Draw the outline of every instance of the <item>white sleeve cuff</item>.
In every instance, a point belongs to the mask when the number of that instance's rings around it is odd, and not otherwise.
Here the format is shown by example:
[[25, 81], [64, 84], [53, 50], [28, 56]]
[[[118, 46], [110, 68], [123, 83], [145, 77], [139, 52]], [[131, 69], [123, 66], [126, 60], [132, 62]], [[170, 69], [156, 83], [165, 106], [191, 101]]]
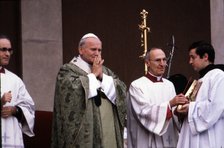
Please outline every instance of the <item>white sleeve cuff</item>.
[[97, 95], [97, 89], [100, 88], [100, 82], [97, 80], [96, 76], [92, 73], [88, 74], [87, 76], [89, 79], [89, 93], [88, 98], [91, 98]]
[[102, 90], [109, 100], [114, 104], [115, 104], [116, 98], [116, 92], [113, 78], [112, 77], [105, 74], [103, 74], [103, 77], [101, 85]]

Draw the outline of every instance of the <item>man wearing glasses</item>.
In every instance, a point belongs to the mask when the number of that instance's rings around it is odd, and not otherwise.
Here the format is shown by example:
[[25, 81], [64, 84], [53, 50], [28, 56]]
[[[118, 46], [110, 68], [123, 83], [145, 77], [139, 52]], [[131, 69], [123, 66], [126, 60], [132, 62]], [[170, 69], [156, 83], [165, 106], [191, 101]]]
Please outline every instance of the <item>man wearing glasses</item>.
[[10, 39], [4, 35], [0, 35], [0, 61], [1, 95], [1, 114], [2, 144], [2, 148], [9, 147], [24, 147], [23, 139], [22, 134], [23, 133], [29, 136], [34, 136], [33, 130], [34, 124], [34, 117], [35, 119], [34, 112], [35, 108], [34, 107], [34, 103], [31, 97], [26, 89], [24, 84], [22, 80], [16, 75], [5, 68], [9, 63], [11, 55], [14, 53], [12, 48]]
[[145, 62], [148, 68], [148, 71], [146, 75], [132, 82], [129, 89], [128, 100], [128, 114], [127, 118], [128, 142], [128, 148], [163, 148], [167, 147], [171, 148], [175, 148], [177, 143], [178, 137], [178, 131], [174, 121], [172, 118], [174, 118], [172, 112], [175, 106], [179, 104], [183, 104], [187, 101], [186, 97], [182, 94], [176, 96], [174, 85], [168, 80], [162, 77], [165, 71], [167, 64], [167, 60], [165, 54], [162, 49], [158, 48], [153, 48], [147, 52], [145, 58]]

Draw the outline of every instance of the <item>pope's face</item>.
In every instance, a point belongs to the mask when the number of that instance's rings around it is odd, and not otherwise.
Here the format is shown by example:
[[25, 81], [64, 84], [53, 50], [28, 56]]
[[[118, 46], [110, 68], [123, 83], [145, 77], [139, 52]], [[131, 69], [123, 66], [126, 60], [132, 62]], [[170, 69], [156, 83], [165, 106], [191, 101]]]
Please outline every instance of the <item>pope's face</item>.
[[7, 39], [0, 39], [0, 65], [3, 66], [8, 65], [10, 60], [11, 54], [11, 52], [7, 49], [11, 49], [11, 42]]
[[83, 60], [92, 65], [94, 61], [95, 58], [99, 56], [101, 56], [102, 50], [102, 44], [100, 40], [96, 38], [90, 37], [85, 39], [85, 44], [79, 49], [79, 53]]

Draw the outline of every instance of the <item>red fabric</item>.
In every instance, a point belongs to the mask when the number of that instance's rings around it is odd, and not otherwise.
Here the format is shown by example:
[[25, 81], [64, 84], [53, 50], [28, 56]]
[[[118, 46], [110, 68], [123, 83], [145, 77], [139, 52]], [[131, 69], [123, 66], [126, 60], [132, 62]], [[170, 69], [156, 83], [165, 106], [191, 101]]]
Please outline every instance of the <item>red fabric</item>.
[[148, 72], [145, 76], [150, 80], [155, 83], [158, 82], [163, 82], [162, 77], [158, 80], [157, 81], [157, 77], [153, 76], [149, 73]]
[[24, 134], [24, 142], [25, 148], [50, 148], [51, 146], [51, 137], [52, 123], [53, 113], [49, 111], [42, 111], [38, 110], [40, 111], [35, 111], [35, 123], [34, 130], [35, 136], [33, 137], [28, 137], [28, 136]]
[[170, 120], [168, 119], [172, 118], [172, 112], [169, 107], [167, 107], [167, 111], [166, 120]]
[[0, 73], [5, 73], [5, 69], [3, 68], [1, 68], [0, 71]]

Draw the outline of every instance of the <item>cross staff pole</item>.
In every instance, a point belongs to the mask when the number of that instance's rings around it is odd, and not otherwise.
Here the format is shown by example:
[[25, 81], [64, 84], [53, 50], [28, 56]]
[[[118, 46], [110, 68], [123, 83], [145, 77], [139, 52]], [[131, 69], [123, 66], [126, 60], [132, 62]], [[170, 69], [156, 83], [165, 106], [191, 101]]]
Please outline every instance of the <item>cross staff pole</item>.
[[[148, 13], [147, 11], [143, 9], [140, 13], [142, 20], [141, 25], [140, 23], [139, 28], [141, 31], [141, 47], [143, 47], [144, 51], [143, 49], [143, 54], [139, 57], [142, 58], [144, 59], [146, 55], [147, 49], [147, 34], [150, 30], [149, 26], [148, 28], [147, 25], [146, 21]], [[146, 74], [148, 70], [147, 71], [147, 66], [145, 63], [145, 67], [144, 70], [145, 74]]]

